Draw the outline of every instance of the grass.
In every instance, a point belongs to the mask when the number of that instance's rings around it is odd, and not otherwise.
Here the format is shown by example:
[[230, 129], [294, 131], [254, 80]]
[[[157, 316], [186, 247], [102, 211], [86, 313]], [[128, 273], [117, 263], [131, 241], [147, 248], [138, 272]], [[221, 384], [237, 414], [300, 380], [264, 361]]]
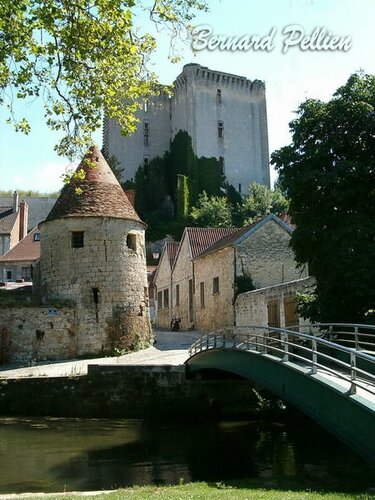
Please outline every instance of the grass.
[[60, 496], [60, 494], [43, 495], [43, 497], [37, 495], [23, 496], [21, 498], [30, 500], [40, 498], [44, 500], [55, 500], [60, 497], [66, 500], [90, 499], [97, 500], [120, 500], [124, 499], [137, 500], [147, 500], [151, 499], [164, 500], [256, 500], [340, 500], [347, 499], [366, 500], [375, 499], [375, 494], [369, 493], [340, 493], [328, 491], [314, 491], [299, 489], [282, 489], [258, 487], [246, 487], [246, 481], [237, 481], [232, 484], [214, 483], [192, 483], [173, 486], [150, 486], [136, 487], [116, 490], [112, 492], [107, 492], [92, 494], [65, 494]]

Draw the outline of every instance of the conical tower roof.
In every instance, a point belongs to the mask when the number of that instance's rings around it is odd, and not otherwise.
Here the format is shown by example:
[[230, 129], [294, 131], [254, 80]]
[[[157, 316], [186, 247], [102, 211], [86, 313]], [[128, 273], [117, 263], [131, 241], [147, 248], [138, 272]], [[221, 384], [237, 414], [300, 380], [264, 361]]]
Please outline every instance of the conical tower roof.
[[[143, 223], [130, 202], [98, 147], [95, 145], [90, 148], [89, 152], [78, 167], [76, 171], [84, 170], [86, 176], [83, 180], [72, 178], [69, 183], [63, 188], [59, 197], [46, 219], [48, 221], [61, 218], [72, 217], [111, 217], [137, 221]], [[77, 194], [76, 189], [79, 188], [82, 190], [82, 194]]]

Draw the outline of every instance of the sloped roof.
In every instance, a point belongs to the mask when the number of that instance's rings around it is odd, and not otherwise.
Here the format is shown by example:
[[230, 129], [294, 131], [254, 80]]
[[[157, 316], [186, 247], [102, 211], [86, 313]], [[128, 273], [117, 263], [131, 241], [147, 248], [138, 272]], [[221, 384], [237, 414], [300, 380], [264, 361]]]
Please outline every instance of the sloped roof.
[[165, 243], [165, 251], [167, 252], [168, 260], [169, 258], [170, 267], [172, 268], [176, 257], [179, 246], [179, 242], [169, 241]]
[[277, 223], [290, 233], [294, 230], [280, 219], [273, 214], [270, 214], [253, 223], [242, 228], [236, 228], [235, 231], [222, 238], [209, 247], [203, 252], [198, 255], [197, 258], [204, 256], [233, 244], [242, 242], [246, 238], [252, 234], [258, 229], [271, 220], [275, 221]]
[[0, 258], [0, 263], [6, 262], [36, 261], [40, 256], [40, 241], [34, 241], [34, 237], [35, 233], [39, 233], [39, 229], [36, 227], [29, 233], [20, 241]]
[[11, 233], [17, 219], [18, 213], [13, 211], [13, 207], [0, 207], [0, 234], [7, 234]]
[[[137, 221], [143, 223], [130, 202], [109, 166], [98, 147], [92, 146], [89, 152], [78, 167], [76, 172], [82, 170], [86, 173], [84, 180], [76, 179], [72, 178], [70, 182], [63, 189], [55, 204], [47, 217], [46, 221], [62, 218], [71, 217], [111, 217]], [[82, 189], [82, 194], [77, 194], [76, 189], [78, 188]]]
[[211, 247], [219, 240], [238, 231], [238, 228], [208, 228], [190, 227], [186, 227], [185, 229], [191, 249], [191, 255], [193, 260], [200, 255], [206, 250]]

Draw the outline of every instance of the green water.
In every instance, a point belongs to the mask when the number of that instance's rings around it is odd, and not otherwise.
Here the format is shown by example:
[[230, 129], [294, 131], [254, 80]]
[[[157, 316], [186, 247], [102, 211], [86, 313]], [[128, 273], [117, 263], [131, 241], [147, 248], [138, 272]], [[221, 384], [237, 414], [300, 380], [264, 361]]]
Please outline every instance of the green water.
[[199, 422], [188, 423], [167, 421], [42, 418], [0, 418], [0, 493], [45, 491], [46, 492], [106, 489], [132, 485], [159, 484], [175, 484], [181, 481], [223, 481], [242, 478], [257, 478], [266, 485], [278, 480], [291, 479], [298, 481], [304, 487], [317, 487], [321, 485], [341, 491], [350, 490], [363, 491], [368, 488], [375, 488], [375, 469], [318, 426], [308, 420], [290, 423], [267, 423], [243, 421]]

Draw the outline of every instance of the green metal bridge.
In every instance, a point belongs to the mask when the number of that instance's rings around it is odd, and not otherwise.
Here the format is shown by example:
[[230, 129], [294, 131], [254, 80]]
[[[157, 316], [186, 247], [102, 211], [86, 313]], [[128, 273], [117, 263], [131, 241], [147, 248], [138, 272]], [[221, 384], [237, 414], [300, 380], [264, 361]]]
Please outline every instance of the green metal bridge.
[[353, 324], [315, 324], [284, 328], [277, 328], [258, 326], [235, 327], [214, 332], [202, 337], [193, 344], [189, 351], [190, 357], [186, 362], [188, 376], [193, 376], [203, 370], [218, 369], [233, 373], [259, 384], [300, 409], [337, 436], [369, 461], [375, 463], [375, 327]]

